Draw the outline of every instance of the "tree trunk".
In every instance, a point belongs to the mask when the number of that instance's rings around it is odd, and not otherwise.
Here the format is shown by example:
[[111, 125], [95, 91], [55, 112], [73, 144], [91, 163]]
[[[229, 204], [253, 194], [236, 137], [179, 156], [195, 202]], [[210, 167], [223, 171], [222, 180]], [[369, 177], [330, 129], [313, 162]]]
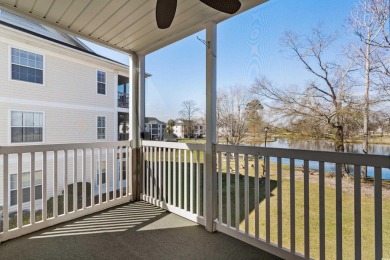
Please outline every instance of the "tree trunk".
[[336, 127], [335, 140], [334, 138], [335, 146], [335, 151], [338, 152], [344, 152], [344, 135], [343, 126], [340, 125]]
[[[363, 145], [363, 153], [366, 154], [368, 153], [368, 146], [369, 132], [368, 128], [369, 120], [369, 98], [370, 76], [370, 54], [371, 50], [370, 48], [370, 44], [366, 44], [365, 63], [365, 97], [364, 101], [363, 126], [363, 132], [364, 136]], [[362, 177], [363, 179], [367, 179], [367, 167], [363, 165], [362, 170]]]

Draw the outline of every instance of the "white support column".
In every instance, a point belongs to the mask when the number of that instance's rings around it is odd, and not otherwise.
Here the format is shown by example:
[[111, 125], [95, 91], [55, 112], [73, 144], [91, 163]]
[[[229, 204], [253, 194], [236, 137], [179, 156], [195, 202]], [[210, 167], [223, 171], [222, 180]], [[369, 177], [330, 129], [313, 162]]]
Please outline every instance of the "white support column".
[[206, 135], [205, 158], [205, 180], [206, 178], [205, 193], [206, 203], [205, 207], [206, 211], [205, 215], [206, 221], [206, 230], [210, 232], [215, 231], [215, 225], [214, 221], [217, 216], [217, 186], [216, 163], [216, 156], [214, 150], [214, 146], [216, 142], [216, 56], [217, 52], [216, 43], [216, 34], [217, 30], [215, 22], [211, 22], [206, 25], [206, 40], [207, 44], [206, 59]]
[[140, 130], [141, 132], [145, 132], [145, 56], [143, 55], [138, 55], [139, 61], [139, 124], [141, 129]]
[[132, 199], [136, 201], [140, 200], [140, 194], [142, 185], [141, 180], [142, 182], [141, 157], [140, 149], [141, 145], [140, 138], [139, 116], [140, 118], [139, 109], [139, 97], [140, 90], [139, 71], [138, 67], [139, 63], [137, 54], [131, 54], [129, 62], [129, 80], [131, 91], [130, 97], [129, 112], [130, 133], [129, 137], [132, 143], [132, 154], [132, 158], [128, 158], [132, 160], [132, 169], [129, 169], [129, 176], [131, 176], [129, 179], [129, 184], [132, 188]]
[[129, 80], [131, 92], [130, 97], [129, 113], [130, 133], [129, 137], [132, 142], [132, 148], [140, 148], [139, 131], [139, 108], [138, 110], [139, 102], [139, 74], [137, 66], [138, 66], [138, 57], [135, 53], [129, 56]]

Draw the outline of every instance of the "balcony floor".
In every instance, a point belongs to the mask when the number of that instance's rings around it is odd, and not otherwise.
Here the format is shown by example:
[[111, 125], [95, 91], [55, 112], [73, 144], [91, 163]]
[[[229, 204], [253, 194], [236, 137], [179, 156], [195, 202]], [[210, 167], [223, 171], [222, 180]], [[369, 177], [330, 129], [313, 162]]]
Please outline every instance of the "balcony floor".
[[28, 235], [5, 242], [0, 245], [0, 259], [181, 259], [185, 258], [190, 259], [279, 259], [274, 256], [243, 242], [221, 233], [209, 233], [203, 227], [176, 215], [165, 211], [144, 202], [137, 202], [119, 206], [88, 216], [51, 227]]

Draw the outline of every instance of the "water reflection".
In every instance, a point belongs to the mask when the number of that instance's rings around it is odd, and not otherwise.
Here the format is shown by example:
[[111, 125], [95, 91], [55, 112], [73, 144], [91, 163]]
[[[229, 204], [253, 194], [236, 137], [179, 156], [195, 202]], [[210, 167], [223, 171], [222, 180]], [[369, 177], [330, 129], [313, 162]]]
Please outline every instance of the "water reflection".
[[[298, 149], [307, 150], [330, 151], [334, 151], [334, 143], [330, 141], [320, 140], [305, 140], [283, 139], [279, 139], [273, 142], [267, 142], [267, 147], [282, 148]], [[370, 154], [386, 155], [390, 155], [390, 145], [370, 144], [368, 149]], [[363, 153], [362, 145], [363, 144], [359, 143], [344, 144], [345, 152], [354, 153]]]
[[[307, 140], [279, 139], [275, 141], [267, 143], [267, 147], [280, 148], [300, 149], [305, 150], [330, 151], [334, 151], [334, 143], [330, 141], [320, 140]], [[386, 155], [390, 156], [390, 145], [371, 144], [369, 147], [369, 154]], [[345, 152], [352, 153], [363, 153], [362, 144], [358, 144], [345, 144]], [[325, 171], [335, 172], [335, 163], [325, 163]], [[382, 179], [390, 179], [390, 169], [385, 169], [385, 167], [382, 171]], [[309, 162], [309, 168], [318, 170], [319, 164], [318, 162]], [[373, 178], [374, 171], [373, 167], [368, 167], [368, 176]], [[295, 160], [295, 164], [298, 166], [304, 165], [302, 160]], [[289, 159], [283, 159], [282, 162], [284, 164], [289, 164]], [[353, 176], [353, 167], [347, 167]], [[271, 158], [271, 161], [276, 162], [276, 158]]]

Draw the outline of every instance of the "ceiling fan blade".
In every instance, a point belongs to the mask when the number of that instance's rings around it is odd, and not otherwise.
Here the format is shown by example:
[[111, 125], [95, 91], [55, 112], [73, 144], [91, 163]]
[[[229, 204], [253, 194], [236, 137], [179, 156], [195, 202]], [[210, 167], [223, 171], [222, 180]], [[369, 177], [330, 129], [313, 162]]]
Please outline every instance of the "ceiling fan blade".
[[240, 9], [241, 5], [240, 1], [238, 0], [200, 0], [200, 1], [209, 6], [219, 11], [230, 14], [234, 14], [235, 13]]
[[177, 0], [157, 0], [156, 11], [156, 19], [158, 27], [158, 28], [163, 29], [169, 28], [172, 23], [173, 20], [175, 15], [177, 4]]

